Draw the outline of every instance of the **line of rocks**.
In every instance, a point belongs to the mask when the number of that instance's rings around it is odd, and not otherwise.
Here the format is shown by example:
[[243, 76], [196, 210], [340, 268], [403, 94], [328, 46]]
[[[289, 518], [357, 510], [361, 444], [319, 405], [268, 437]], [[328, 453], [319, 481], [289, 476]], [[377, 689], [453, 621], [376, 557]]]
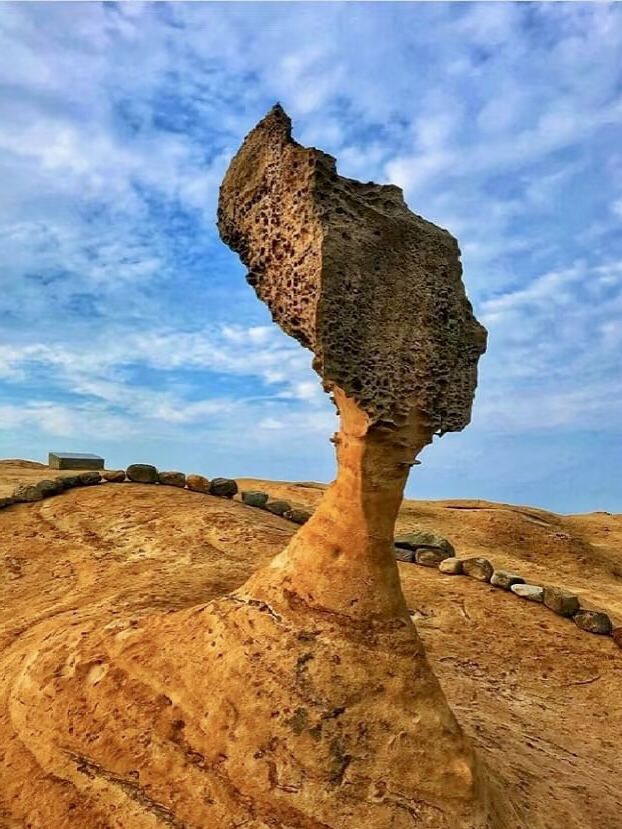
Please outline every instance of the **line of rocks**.
[[[416, 531], [398, 536], [394, 540], [395, 556], [400, 561], [436, 568], [445, 575], [463, 575], [512, 593], [521, 599], [542, 604], [560, 616], [572, 619], [579, 628], [589, 633], [612, 636], [617, 645], [622, 649], [622, 626], [614, 629], [609, 615], [605, 612], [582, 608], [576, 595], [559, 587], [534, 584], [515, 573], [501, 569], [495, 569], [490, 561], [483, 557], [458, 558], [452, 544], [440, 535], [426, 531]], [[35, 502], [61, 493], [71, 488], [96, 485], [102, 482], [117, 483], [131, 482], [171, 486], [214, 496], [232, 498], [239, 492], [236, 480], [219, 477], [210, 479], [198, 474], [186, 474], [176, 471], [159, 471], [155, 466], [147, 464], [132, 464], [125, 470], [88, 471], [42, 480], [34, 484], [20, 484], [14, 490], [11, 496], [0, 498], [0, 509], [18, 503]], [[306, 523], [312, 515], [311, 511], [294, 507], [285, 500], [271, 499], [267, 493], [256, 490], [240, 492], [242, 502], [248, 506], [264, 510], [300, 525]]]
[[611, 619], [606, 612], [582, 608], [578, 596], [560, 587], [536, 584], [527, 581], [517, 573], [495, 568], [487, 558], [477, 556], [464, 558], [456, 557], [455, 549], [449, 541], [438, 534], [426, 531], [415, 531], [398, 536], [394, 539], [395, 557], [400, 561], [436, 568], [445, 575], [463, 575], [512, 593], [521, 599], [542, 604], [558, 615], [573, 620], [577, 627], [588, 633], [611, 636], [617, 645], [622, 649], [622, 626], [614, 629]]
[[287, 519], [299, 525], [306, 523], [312, 515], [310, 511], [300, 508], [293, 507], [290, 503], [284, 500], [270, 500], [269, 495], [265, 492], [254, 490], [241, 492], [242, 502], [249, 506], [262, 509]]
[[[0, 498], [0, 509], [15, 504], [39, 501], [72, 488], [100, 484], [101, 482], [118, 483], [132, 482], [146, 484], [156, 484], [187, 489], [191, 491], [221, 497], [232, 498], [239, 493], [236, 480], [220, 477], [211, 479], [199, 474], [187, 474], [177, 471], [159, 471], [154, 465], [138, 463], [129, 466], [124, 470], [89, 471], [42, 480], [32, 484], [19, 484], [14, 490], [11, 496]], [[304, 509], [293, 507], [289, 502], [282, 500], [271, 500], [268, 494], [260, 491], [247, 491], [241, 493], [242, 502], [249, 506], [260, 508], [300, 525], [306, 523], [312, 513]]]
[[101, 475], [95, 471], [86, 471], [73, 475], [61, 476], [51, 479], [44, 479], [34, 484], [21, 484], [15, 487], [11, 496], [0, 498], [0, 509], [14, 504], [39, 501], [51, 496], [59, 494], [71, 488], [95, 485], [100, 483]]

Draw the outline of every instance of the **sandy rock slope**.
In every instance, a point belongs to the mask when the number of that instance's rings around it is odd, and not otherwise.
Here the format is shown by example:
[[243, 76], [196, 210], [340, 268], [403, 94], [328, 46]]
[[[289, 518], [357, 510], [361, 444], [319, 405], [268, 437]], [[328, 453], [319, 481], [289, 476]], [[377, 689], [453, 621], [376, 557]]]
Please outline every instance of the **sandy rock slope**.
[[[85, 632], [103, 629], [131, 630], [158, 616], [165, 627], [168, 612], [194, 608], [242, 584], [249, 574], [283, 548], [296, 528], [288, 521], [240, 503], [170, 487], [129, 484], [109, 484], [72, 491], [39, 503], [12, 506], [0, 513], [0, 827], [78, 827], [82, 829], [187, 826], [157, 793], [175, 768], [162, 754], [161, 780], [141, 781], [139, 771], [124, 762], [122, 746], [111, 745], [110, 767], [89, 765], [88, 758], [72, 757], [69, 747], [63, 760], [76, 778], [90, 783], [86, 788], [55, 772], [58, 748], [47, 744], [46, 699], [55, 718], [53, 688], [62, 677], [41, 675], [29, 667], [57, 651], [70, 652]], [[435, 570], [400, 563], [403, 588], [430, 661], [455, 714], [498, 780], [513, 793], [534, 829], [582, 828], [619, 829], [622, 803], [618, 780], [622, 760], [618, 741], [622, 728], [622, 653], [610, 638], [588, 635], [544, 608], [470, 579], [443, 576]], [[622, 623], [622, 516], [597, 513], [580, 516], [560, 516], [537, 509], [480, 502], [404, 502], [398, 522], [398, 531], [420, 528], [439, 531], [453, 542], [459, 554], [485, 555], [496, 565], [530, 578], [576, 590], [585, 605], [608, 609], [616, 624]], [[76, 690], [117, 681], [124, 702], [145, 693], [123, 676], [107, 677], [104, 655], [93, 653], [89, 665], [65, 665]], [[320, 485], [245, 480], [240, 488], [261, 489], [300, 506], [314, 507], [323, 492]], [[0, 488], [50, 475], [46, 468], [3, 463], [0, 472]], [[157, 723], [160, 709], [175, 704], [175, 683], [189, 680], [170, 675], [166, 694], [146, 700]], [[98, 712], [99, 727], [132, 719], [109, 695], [109, 709]], [[29, 696], [39, 699], [37, 722], [27, 713]], [[89, 690], [76, 692], [74, 709], [83, 705]], [[100, 792], [106, 792], [107, 809], [96, 809]], [[140, 647], [133, 656], [140, 663]]]

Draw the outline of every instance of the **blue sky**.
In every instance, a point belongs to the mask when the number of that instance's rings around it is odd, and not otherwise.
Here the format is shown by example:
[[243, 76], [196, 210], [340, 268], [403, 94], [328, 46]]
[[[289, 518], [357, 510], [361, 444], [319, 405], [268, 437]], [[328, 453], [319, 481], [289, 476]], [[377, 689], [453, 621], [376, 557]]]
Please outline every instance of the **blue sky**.
[[412, 210], [449, 229], [460, 240], [467, 288], [479, 317], [489, 329], [489, 351], [482, 361], [472, 424], [463, 433], [447, 435], [425, 450], [408, 486], [408, 495], [431, 498], [480, 498], [538, 505], [561, 511], [622, 510], [622, 6], [584, 3], [299, 3], [1, 4], [0, 13], [0, 456], [44, 459], [49, 449], [100, 452], [112, 467], [139, 461], [212, 475], [330, 480], [335, 469], [329, 436], [336, 426], [334, 412], [310, 366], [310, 354], [278, 331], [246, 282], [237, 259], [219, 240], [214, 222], [218, 184], [241, 139], [277, 99], [290, 112], [298, 140], [335, 154], [341, 174], [401, 185]]

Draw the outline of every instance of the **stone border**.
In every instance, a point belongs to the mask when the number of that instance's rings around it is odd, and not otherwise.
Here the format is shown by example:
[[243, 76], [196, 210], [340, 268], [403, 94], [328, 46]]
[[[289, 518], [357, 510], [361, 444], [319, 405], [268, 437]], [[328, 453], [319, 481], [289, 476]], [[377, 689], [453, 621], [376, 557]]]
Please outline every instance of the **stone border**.
[[[460, 558], [456, 557], [452, 545], [444, 539], [431, 533], [413, 532], [396, 538], [395, 554], [398, 561], [436, 569], [444, 575], [463, 575], [513, 594], [524, 600], [542, 604], [557, 615], [573, 620], [578, 628], [586, 632], [599, 635], [610, 636], [622, 650], [622, 627], [614, 628], [611, 618], [606, 612], [583, 608], [577, 595], [558, 586], [536, 584], [513, 572], [501, 569], [495, 569], [491, 561], [484, 557], [475, 556]], [[425, 535], [437, 538], [445, 542], [446, 546], [418, 544], [415, 538]], [[414, 539], [411, 543], [405, 541], [409, 535]]]
[[[102, 483], [133, 483], [153, 484], [183, 488], [194, 492], [232, 499], [239, 492], [237, 482], [233, 479], [219, 477], [210, 479], [198, 474], [187, 474], [176, 471], [159, 471], [155, 466], [148, 464], [132, 464], [125, 470], [84, 471], [42, 480], [35, 483], [17, 485], [11, 496], [0, 498], [0, 509], [16, 504], [36, 502], [52, 496], [60, 494], [72, 488], [95, 485]], [[293, 507], [290, 503], [284, 500], [270, 499], [269, 494], [259, 491], [240, 492], [242, 504], [262, 509], [299, 525], [306, 523], [312, 513], [305, 509]]]
[[[580, 600], [576, 595], [557, 586], [535, 584], [512, 572], [495, 568], [487, 558], [477, 556], [458, 558], [452, 545], [442, 537], [426, 531], [416, 531], [395, 537], [395, 554], [398, 561], [437, 569], [444, 575], [463, 575], [512, 593], [523, 600], [540, 603], [556, 614], [573, 620], [578, 628], [589, 633], [608, 636], [622, 649], [622, 627], [614, 628], [610, 616], [603, 611], [596, 611], [581, 607]], [[72, 488], [96, 485], [102, 483], [123, 483], [132, 482], [184, 488], [190, 491], [232, 499], [239, 491], [236, 480], [225, 478], [210, 479], [198, 474], [187, 475], [176, 471], [160, 471], [154, 466], [147, 464], [132, 464], [125, 470], [86, 471], [42, 480], [34, 484], [22, 484], [15, 487], [12, 496], [0, 498], [0, 509], [19, 503], [37, 502]], [[304, 524], [312, 515], [312, 511], [293, 507], [285, 500], [271, 499], [267, 493], [257, 490], [239, 492], [244, 505], [264, 510], [298, 525]]]

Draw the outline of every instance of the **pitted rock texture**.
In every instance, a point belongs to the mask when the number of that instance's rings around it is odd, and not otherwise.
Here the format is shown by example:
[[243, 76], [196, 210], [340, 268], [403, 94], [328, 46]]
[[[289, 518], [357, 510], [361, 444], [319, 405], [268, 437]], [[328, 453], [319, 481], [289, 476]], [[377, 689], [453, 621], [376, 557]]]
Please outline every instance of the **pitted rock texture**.
[[44, 479], [37, 484], [37, 487], [41, 493], [44, 498], [52, 496], [57, 494], [63, 489], [62, 485], [57, 482], [59, 481], [48, 479]]
[[292, 508], [283, 513], [283, 517], [292, 522], [301, 525], [306, 523], [310, 518], [312, 514], [310, 511], [298, 508]]
[[463, 573], [472, 578], [485, 582], [489, 582], [494, 572], [492, 564], [486, 559], [482, 557], [474, 557], [472, 558], [464, 559], [462, 562]]
[[437, 549], [432, 549], [420, 548], [415, 553], [415, 562], [421, 566], [434, 567], [438, 567], [442, 561], [449, 558], [449, 554]]
[[269, 500], [264, 507], [267, 511], [272, 513], [276, 515], [282, 516], [292, 508], [289, 502], [280, 500], [272, 501]]
[[80, 486], [90, 486], [98, 484], [101, 482], [102, 478], [99, 472], [93, 470], [79, 473], [77, 477]]
[[62, 485], [65, 490], [68, 489], [81, 486], [83, 485], [78, 474], [68, 474], [63, 476], [62, 477], [63, 483]]
[[461, 280], [460, 250], [452, 235], [409, 211], [398, 186], [359, 182], [337, 175], [335, 158], [317, 149], [303, 147], [292, 139], [290, 119], [278, 105], [249, 134], [228, 169], [220, 191], [218, 225], [223, 240], [238, 253], [249, 270], [247, 279], [270, 309], [276, 322], [315, 354], [314, 366], [329, 389], [337, 385], [368, 414], [372, 422], [404, 423], [410, 409], [416, 408], [436, 432], [460, 431], [468, 424], [477, 377], [477, 361], [486, 348], [486, 332], [474, 317]]
[[44, 496], [39, 487], [38, 484], [20, 484], [14, 489], [12, 496], [13, 500], [17, 502], [29, 502], [42, 500]]

